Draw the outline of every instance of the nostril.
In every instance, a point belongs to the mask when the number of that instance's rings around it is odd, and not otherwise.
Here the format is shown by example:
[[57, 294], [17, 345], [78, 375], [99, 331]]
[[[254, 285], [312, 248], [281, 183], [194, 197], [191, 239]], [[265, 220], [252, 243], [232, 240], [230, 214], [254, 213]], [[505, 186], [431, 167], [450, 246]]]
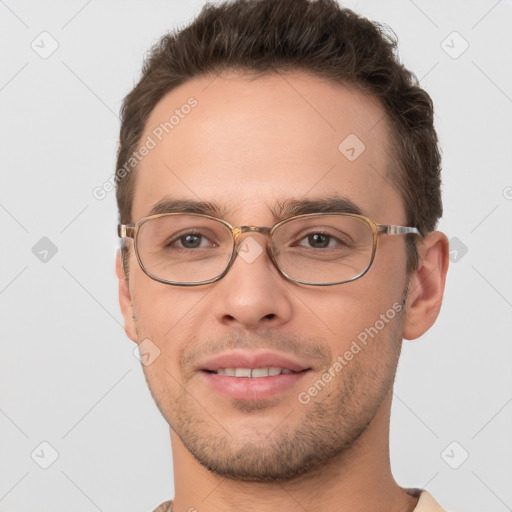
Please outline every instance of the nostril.
[[268, 314], [263, 317], [263, 318], [270, 319], [276, 318], [274, 317], [277, 315], [273, 314]]

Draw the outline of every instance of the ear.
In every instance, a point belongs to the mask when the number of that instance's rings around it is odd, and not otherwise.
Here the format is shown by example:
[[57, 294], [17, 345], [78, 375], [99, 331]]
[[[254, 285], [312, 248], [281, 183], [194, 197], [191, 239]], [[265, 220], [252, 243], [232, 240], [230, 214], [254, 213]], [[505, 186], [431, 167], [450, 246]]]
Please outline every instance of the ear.
[[119, 300], [121, 310], [124, 320], [124, 327], [126, 335], [137, 344], [137, 333], [134, 318], [134, 314], [129, 285], [129, 281], [125, 274], [122, 261], [121, 251], [118, 249], [116, 257], [116, 273], [118, 278]]
[[426, 332], [434, 323], [438, 316], [442, 302], [449, 260], [449, 245], [447, 237], [442, 233], [436, 231], [430, 233], [423, 238], [418, 246], [419, 261], [417, 270], [411, 275], [406, 305], [406, 318], [404, 326], [403, 337], [410, 340], [417, 338]]

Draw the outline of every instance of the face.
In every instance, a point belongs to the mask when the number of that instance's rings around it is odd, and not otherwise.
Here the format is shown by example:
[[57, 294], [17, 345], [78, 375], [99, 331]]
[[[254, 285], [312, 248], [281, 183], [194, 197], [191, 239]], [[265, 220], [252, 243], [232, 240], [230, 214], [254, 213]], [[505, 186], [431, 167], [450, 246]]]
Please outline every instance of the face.
[[[248, 481], [288, 480], [342, 455], [367, 428], [389, 397], [399, 356], [406, 313], [404, 303], [407, 286], [405, 238], [401, 236], [381, 236], [373, 265], [363, 278], [340, 285], [317, 287], [289, 282], [277, 271], [264, 250], [253, 259], [238, 256], [226, 276], [214, 283], [192, 287], [171, 286], [154, 281], [141, 271], [129, 239], [129, 281], [121, 279], [121, 301], [128, 335], [139, 344], [148, 338], [161, 352], [143, 371], [157, 405], [184, 447], [205, 467], [223, 476]], [[233, 225], [272, 226], [281, 219], [281, 206], [290, 202], [321, 201], [331, 198], [346, 199], [378, 224], [407, 225], [401, 197], [391, 184], [390, 142], [383, 109], [376, 101], [351, 88], [333, 85], [299, 72], [249, 79], [233, 73], [195, 79], [172, 91], [156, 106], [148, 121], [142, 142], [150, 136], [158, 142], [138, 166], [132, 214], [134, 221], [151, 214], [156, 204], [191, 201], [215, 205], [214, 213]], [[272, 367], [288, 370], [284, 374], [250, 378], [214, 373], [223, 368], [257, 369]], [[192, 97], [198, 102], [159, 142], [153, 133]], [[263, 234], [246, 234], [252, 248], [266, 244]], [[338, 146], [351, 134], [349, 148]]]

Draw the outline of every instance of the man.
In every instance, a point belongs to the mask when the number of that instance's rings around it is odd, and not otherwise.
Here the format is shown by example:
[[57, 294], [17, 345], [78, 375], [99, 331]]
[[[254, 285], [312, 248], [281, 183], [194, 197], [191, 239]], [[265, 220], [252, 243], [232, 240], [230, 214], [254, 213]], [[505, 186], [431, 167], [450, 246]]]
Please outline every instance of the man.
[[391, 474], [389, 456], [389, 425], [393, 383], [403, 339], [416, 339], [431, 327], [440, 311], [448, 262], [448, 241], [435, 227], [442, 212], [440, 193], [440, 161], [431, 100], [395, 56], [395, 42], [374, 24], [329, 0], [241, 0], [216, 6], [207, 5], [189, 27], [161, 38], [146, 61], [141, 80], [124, 101], [117, 171], [117, 195], [123, 244], [117, 263], [120, 302], [128, 337], [140, 346], [145, 375], [156, 404], [170, 426], [175, 476], [175, 500], [162, 504], [157, 511], [370, 511], [422, 512], [443, 510], [425, 490], [400, 488]]

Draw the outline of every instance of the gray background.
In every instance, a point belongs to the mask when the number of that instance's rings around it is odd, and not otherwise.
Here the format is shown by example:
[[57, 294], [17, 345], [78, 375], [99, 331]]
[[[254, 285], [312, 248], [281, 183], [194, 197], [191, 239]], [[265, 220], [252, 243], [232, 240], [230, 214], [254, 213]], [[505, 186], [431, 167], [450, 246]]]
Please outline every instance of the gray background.
[[[152, 401], [132, 344], [125, 336], [117, 302], [114, 257], [117, 246], [114, 192], [99, 202], [91, 191], [110, 177], [114, 169], [120, 102], [138, 77], [144, 52], [166, 31], [187, 22], [198, 12], [203, 1], [0, 1], [0, 120], [1, 160], [0, 215], [2, 242], [0, 273], [1, 328], [0, 387], [0, 510], [22, 512], [65, 511], [146, 511], [173, 495], [169, 432]], [[438, 323], [420, 340], [405, 343], [397, 379], [391, 429], [392, 467], [397, 481], [404, 486], [425, 487], [449, 510], [464, 512], [512, 510], [512, 405], [511, 338], [512, 322], [511, 221], [512, 207], [512, 93], [511, 48], [512, 2], [504, 0], [456, 1], [366, 1], [344, 3], [370, 18], [390, 25], [399, 36], [401, 57], [433, 97], [436, 107], [436, 122], [444, 153], [444, 217], [440, 227], [451, 239], [453, 252], [444, 304]], [[54, 449], [59, 456], [47, 470], [39, 466], [51, 463]], [[56, 40], [58, 49], [44, 58]]]

